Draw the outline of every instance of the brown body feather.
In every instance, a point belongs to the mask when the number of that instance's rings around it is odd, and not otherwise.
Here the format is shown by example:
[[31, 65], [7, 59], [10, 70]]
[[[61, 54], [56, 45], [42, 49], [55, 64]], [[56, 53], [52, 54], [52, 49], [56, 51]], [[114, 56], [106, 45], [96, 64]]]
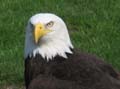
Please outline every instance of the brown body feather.
[[120, 81], [118, 78], [118, 73], [110, 66], [112, 65], [107, 64], [103, 61], [95, 56], [77, 51], [73, 51], [73, 54], [67, 54], [68, 58], [69, 59], [65, 59], [59, 56], [56, 56], [54, 59], [47, 62], [47, 60], [42, 58], [39, 54], [34, 57], [29, 58], [31, 57], [26, 58], [25, 63], [25, 78], [26, 88], [29, 89], [120, 89]]

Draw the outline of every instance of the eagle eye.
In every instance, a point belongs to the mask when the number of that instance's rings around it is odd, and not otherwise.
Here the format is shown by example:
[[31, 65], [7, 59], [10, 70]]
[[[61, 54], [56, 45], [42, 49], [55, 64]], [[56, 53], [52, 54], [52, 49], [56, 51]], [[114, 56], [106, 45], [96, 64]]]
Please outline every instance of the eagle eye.
[[55, 24], [53, 23], [55, 22], [51, 21], [45, 25], [47, 26], [45, 27], [49, 28], [53, 26]]

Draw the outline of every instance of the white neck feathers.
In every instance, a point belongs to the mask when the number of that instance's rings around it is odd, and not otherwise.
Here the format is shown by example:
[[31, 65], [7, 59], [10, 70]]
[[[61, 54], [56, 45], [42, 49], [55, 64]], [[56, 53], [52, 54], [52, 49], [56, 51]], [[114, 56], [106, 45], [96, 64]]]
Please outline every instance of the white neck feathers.
[[36, 54], [40, 54], [45, 60], [46, 57], [47, 60], [51, 60], [56, 56], [58, 55], [64, 58], [68, 58], [67, 57], [66, 53], [72, 54], [71, 48], [73, 48], [72, 44], [70, 45], [71, 44], [67, 44], [62, 40], [55, 39], [53, 40], [49, 40], [49, 43], [48, 41], [46, 42], [40, 42], [42, 43], [38, 45], [40, 46], [37, 46], [31, 42], [29, 41], [30, 42], [26, 42], [30, 44], [26, 45], [25, 52], [25, 58], [28, 56], [32, 56], [32, 54], [35, 58]]

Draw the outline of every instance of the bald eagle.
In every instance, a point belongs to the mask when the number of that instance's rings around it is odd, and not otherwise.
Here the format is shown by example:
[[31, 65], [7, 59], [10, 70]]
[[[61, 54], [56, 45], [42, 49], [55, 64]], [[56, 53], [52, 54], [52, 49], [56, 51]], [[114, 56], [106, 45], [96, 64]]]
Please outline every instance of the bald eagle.
[[41, 13], [33, 16], [29, 19], [26, 30], [25, 43], [25, 56], [24, 54], [25, 62], [25, 81], [26, 89], [120, 89], [120, 85], [119, 74], [113, 69], [111, 65], [106, 63], [102, 60], [94, 55], [88, 54], [89, 53], [84, 53], [74, 48], [71, 42], [66, 25], [63, 20], [59, 17], [53, 14], [49, 13]]

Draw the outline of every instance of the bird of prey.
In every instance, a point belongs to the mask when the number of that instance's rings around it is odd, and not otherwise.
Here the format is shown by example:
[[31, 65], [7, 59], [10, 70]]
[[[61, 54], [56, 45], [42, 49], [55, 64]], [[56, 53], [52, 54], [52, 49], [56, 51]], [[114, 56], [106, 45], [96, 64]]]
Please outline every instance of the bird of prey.
[[120, 89], [120, 81], [118, 71], [114, 70], [112, 66], [94, 55], [88, 53], [84, 53], [79, 50], [74, 48], [70, 39], [67, 27], [65, 23], [61, 18], [54, 14], [50, 13], [38, 13], [40, 14], [36, 14], [29, 19], [26, 29], [25, 42], [25, 52], [24, 56], [25, 60], [25, 81], [26, 89]]

